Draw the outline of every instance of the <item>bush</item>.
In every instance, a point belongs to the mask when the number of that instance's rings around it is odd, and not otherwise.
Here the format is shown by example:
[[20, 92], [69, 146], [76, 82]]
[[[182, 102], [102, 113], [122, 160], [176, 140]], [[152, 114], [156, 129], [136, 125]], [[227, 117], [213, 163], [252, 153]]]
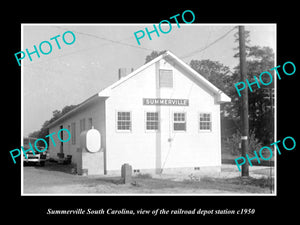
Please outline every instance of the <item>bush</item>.
[[[226, 144], [227, 144], [230, 149], [231, 154], [234, 155], [240, 155], [241, 153], [241, 135], [240, 131], [238, 131], [232, 135], [228, 140]], [[249, 140], [249, 146], [248, 153], [249, 155], [253, 155], [253, 151], [259, 151], [259, 149], [263, 147], [263, 146], [259, 140], [255, 137], [255, 135], [254, 131], [250, 131], [249, 133], [249, 137], [248, 142]]]

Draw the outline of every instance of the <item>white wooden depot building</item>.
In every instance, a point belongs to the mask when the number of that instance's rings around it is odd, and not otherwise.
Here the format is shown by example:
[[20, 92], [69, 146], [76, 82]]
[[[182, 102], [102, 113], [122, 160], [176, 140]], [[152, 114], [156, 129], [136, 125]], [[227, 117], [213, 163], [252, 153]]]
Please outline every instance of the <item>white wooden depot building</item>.
[[[49, 140], [50, 157], [56, 159], [59, 153], [64, 153], [64, 157], [71, 155], [73, 164], [77, 162], [77, 154], [79, 146], [79, 136], [82, 131], [89, 129], [93, 126], [101, 133], [101, 146], [104, 156], [93, 162], [93, 166], [98, 167], [102, 174], [109, 174], [116, 171], [120, 173], [121, 166], [125, 163], [129, 163], [135, 172], [154, 172], [159, 173], [169, 171], [188, 170], [219, 171], [221, 164], [221, 142], [220, 103], [229, 102], [230, 98], [172, 53], [168, 51], [125, 76], [121, 75], [119, 80], [86, 100], [69, 112], [49, 125], [49, 133], [56, 132], [63, 128], [67, 128], [72, 134], [71, 141], [54, 146]], [[60, 143], [54, 135], [55, 143]]]

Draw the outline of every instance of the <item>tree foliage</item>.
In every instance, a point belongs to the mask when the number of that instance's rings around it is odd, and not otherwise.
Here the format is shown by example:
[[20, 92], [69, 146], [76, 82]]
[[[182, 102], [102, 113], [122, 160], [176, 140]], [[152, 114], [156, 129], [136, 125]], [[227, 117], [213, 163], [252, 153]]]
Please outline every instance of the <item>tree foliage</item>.
[[155, 58], [165, 53], [167, 51], [165, 50], [161, 51], [152, 51], [149, 56], [148, 54], [146, 57], [145, 64], [149, 62]]
[[[237, 132], [230, 136], [226, 142], [226, 143], [228, 146], [232, 155], [241, 155], [241, 132], [238, 130]], [[253, 130], [252, 129], [249, 133], [249, 150], [248, 154], [252, 156], [254, 152], [255, 151], [260, 149], [263, 147], [261, 143], [258, 138], [257, 139]]]
[[[265, 145], [270, 143], [273, 141], [274, 133], [273, 128], [274, 114], [272, 105], [273, 103], [271, 100], [270, 96], [273, 95], [274, 89], [274, 83], [275, 75], [274, 71], [269, 70], [274, 67], [274, 53], [272, 49], [268, 47], [251, 46], [247, 55], [247, 78], [250, 84], [255, 81], [254, 76], [256, 76], [258, 80], [259, 76], [262, 72], [267, 71], [271, 73], [273, 82], [269, 86], [260, 85], [259, 89], [256, 84], [252, 85], [252, 91], [249, 90], [248, 85], [245, 87], [248, 88], [249, 118], [249, 128], [254, 131], [257, 138]], [[232, 79], [232, 85], [229, 91], [229, 95], [232, 100], [232, 104], [228, 104], [226, 109], [229, 114], [231, 119], [234, 120], [238, 127], [241, 127], [241, 121], [240, 117], [241, 113], [241, 97], [239, 97], [235, 88], [233, 85], [241, 81], [240, 70], [240, 65], [234, 68]], [[267, 83], [271, 80], [267, 75], [261, 79], [266, 83]]]
[[46, 140], [49, 145], [49, 138], [45, 138], [49, 133], [49, 129], [46, 127], [54, 121], [58, 119], [65, 114], [76, 107], [78, 105], [67, 105], [69, 106], [65, 106], [61, 111], [59, 110], [54, 110], [52, 113], [52, 118], [49, 120], [47, 120], [45, 121], [40, 129], [31, 133], [28, 135], [29, 137], [42, 138]]
[[[213, 61], [209, 59], [201, 60], [194, 59], [190, 61], [190, 66], [209, 81], [229, 96], [232, 100], [232, 103], [221, 104], [221, 119], [222, 125], [228, 125], [224, 127], [222, 134], [224, 138], [241, 131], [241, 99], [238, 95], [234, 85], [235, 84], [241, 81], [240, 69], [239, 64], [232, 70], [227, 66], [217, 61]], [[273, 81], [269, 86], [260, 85], [261, 89], [254, 85], [252, 87], [253, 91], [248, 90], [249, 114], [249, 127], [252, 136], [257, 138], [259, 142], [266, 145], [273, 142], [274, 132], [273, 126], [274, 114], [270, 96], [273, 95], [274, 82]], [[269, 69], [274, 67], [274, 51], [269, 47], [251, 46], [250, 41], [250, 31], [245, 31], [246, 44], [247, 78], [250, 83], [255, 81], [254, 76], [258, 78], [261, 73], [268, 70], [272, 75], [274, 81], [275, 77], [274, 71], [271, 72]], [[146, 57], [146, 63], [155, 58], [166, 51], [158, 52], [155, 51]], [[239, 49], [238, 47], [239, 37], [237, 32], [234, 36], [237, 47], [233, 49], [237, 52], [232, 57], [239, 57]], [[261, 79], [266, 83], [270, 82], [270, 78], [266, 75]]]
[[230, 83], [231, 72], [229, 67], [224, 65], [217, 61], [212, 61], [208, 59], [204, 60], [191, 60], [190, 64], [191, 68], [192, 68], [221, 90], [225, 92], [228, 90]]
[[[240, 75], [240, 67], [238, 65], [232, 70], [227, 66], [217, 61], [213, 61], [209, 59], [201, 60], [194, 59], [190, 61], [190, 66], [209, 81], [229, 96], [232, 100], [232, 103], [221, 104], [221, 119], [223, 132], [222, 133], [222, 137], [237, 135], [241, 126], [241, 99], [238, 95], [234, 85], [241, 80]], [[261, 89], [253, 85], [253, 92], [248, 91], [249, 99], [249, 118], [250, 132], [258, 146], [260, 141], [261, 142], [266, 145], [272, 142], [274, 134], [273, 129], [274, 114], [270, 94], [266, 93], [272, 93], [274, 82], [268, 86], [261, 85]], [[248, 82], [254, 82], [253, 76], [259, 77], [260, 74], [265, 71], [269, 71], [273, 76], [273, 82], [275, 78], [275, 73], [270, 71], [269, 69], [274, 67], [274, 52], [270, 47], [250, 46], [250, 33], [246, 30], [246, 50]], [[44, 138], [48, 135], [49, 131], [46, 127], [51, 123], [59, 118], [77, 106], [78, 105], [70, 105], [65, 107], [61, 110], [54, 110], [51, 119], [44, 122], [40, 130], [29, 133], [29, 137]], [[145, 63], [146, 63], [166, 52], [166, 50], [162, 51], [154, 51], [149, 55], [146, 56]], [[237, 52], [232, 57], [239, 57], [238, 48], [234, 48]], [[238, 43], [238, 33], [235, 34], [236, 40], [234, 40]], [[262, 79], [269, 79], [268, 76]], [[267, 83], [268, 81], [263, 80]]]

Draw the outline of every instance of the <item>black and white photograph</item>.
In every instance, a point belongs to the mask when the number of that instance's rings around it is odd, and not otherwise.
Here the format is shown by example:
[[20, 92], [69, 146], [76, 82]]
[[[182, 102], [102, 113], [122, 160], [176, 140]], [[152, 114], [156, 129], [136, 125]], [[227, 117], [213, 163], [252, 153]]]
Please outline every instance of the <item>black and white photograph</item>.
[[[36, 154], [29, 150], [22, 158], [22, 191], [24, 195], [153, 195], [276, 195], [276, 168], [273, 163], [276, 153], [273, 147], [259, 152], [261, 148], [275, 142], [274, 136], [276, 105], [276, 75], [270, 69], [275, 67], [276, 49], [276, 24], [188, 24], [182, 21], [178, 24], [167, 21], [158, 25], [140, 24], [22, 24], [22, 48], [27, 50], [20, 54], [19, 61], [22, 65], [23, 93], [22, 97], [24, 150], [30, 149], [30, 143]], [[248, 99], [249, 103], [248, 144], [247, 157], [234, 160], [242, 156], [243, 120], [241, 100], [247, 83], [234, 87], [241, 81], [240, 68], [240, 50], [239, 41], [241, 28], [243, 28], [243, 38], [248, 65], [248, 75], [258, 76], [264, 71], [270, 71], [271, 77], [262, 76], [256, 85], [254, 77], [248, 77], [249, 82]]]
[[41, 2], [37, 5], [28, 2], [7, 7], [3, 19], [3, 62], [4, 66], [2, 96], [3, 144], [3, 194], [7, 196], [3, 201], [3, 219], [22, 218], [23, 222], [65, 222], [104, 223], [119, 220], [125, 223], [141, 218], [142, 222], [165, 219], [170, 223], [173, 218], [177, 223], [191, 221], [212, 223], [214, 219], [225, 222], [271, 223], [282, 218], [293, 219], [297, 214], [297, 208], [293, 202], [297, 195], [298, 154], [297, 149], [297, 47], [296, 6], [288, 2], [265, 4], [261, 2], [199, 2], [193, 7], [173, 2], [165, 6], [151, 2], [125, 3], [114, 2], [112, 8], [105, 2], [77, 2], [48, 3], [47, 7]]

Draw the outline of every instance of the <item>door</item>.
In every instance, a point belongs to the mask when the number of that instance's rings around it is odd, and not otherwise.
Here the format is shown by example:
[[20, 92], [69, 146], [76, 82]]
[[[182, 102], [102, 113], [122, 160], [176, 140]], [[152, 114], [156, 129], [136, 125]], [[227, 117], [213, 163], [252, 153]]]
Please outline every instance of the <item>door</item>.
[[159, 131], [157, 132], [156, 143], [156, 172], [158, 173], [162, 173], [168, 162], [170, 156], [172, 148], [173, 137], [172, 128], [172, 112], [169, 107], [159, 107], [159, 111], [160, 123]]
[[182, 138], [179, 138], [186, 133], [187, 123], [187, 116], [186, 111], [182, 110], [182, 108], [172, 107], [161, 107], [160, 111], [161, 117], [161, 128], [159, 133], [160, 137], [160, 146], [159, 152], [161, 165], [160, 169], [161, 173], [165, 168], [171, 168], [176, 167], [180, 152], [177, 145], [181, 142]]

